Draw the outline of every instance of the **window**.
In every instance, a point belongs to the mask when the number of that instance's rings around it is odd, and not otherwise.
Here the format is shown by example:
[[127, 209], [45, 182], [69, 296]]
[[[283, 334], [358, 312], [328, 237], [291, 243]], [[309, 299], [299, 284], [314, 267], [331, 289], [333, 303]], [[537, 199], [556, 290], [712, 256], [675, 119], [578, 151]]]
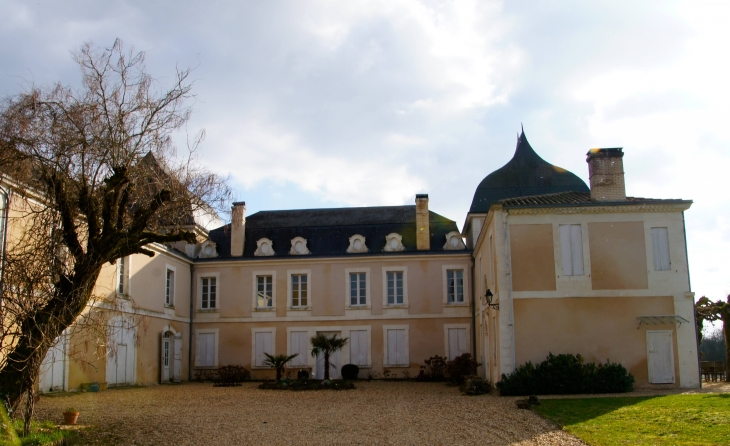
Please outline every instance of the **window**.
[[163, 336], [163, 364], [164, 368], [169, 366], [170, 348], [169, 333], [165, 333]]
[[254, 349], [253, 350], [254, 354], [253, 363], [255, 367], [266, 367], [264, 363], [266, 359], [264, 352], [274, 356], [273, 342], [274, 334], [273, 329], [267, 329], [261, 331], [253, 330]]
[[302, 309], [307, 308], [309, 303], [309, 271], [303, 271], [291, 272], [290, 270], [290, 286], [289, 290], [290, 300], [290, 307]]
[[201, 280], [201, 309], [216, 309], [217, 299], [217, 279], [214, 277], [202, 277]]
[[386, 343], [385, 360], [385, 366], [409, 366], [408, 335], [408, 329], [404, 326], [384, 326]]
[[583, 260], [582, 233], [581, 225], [577, 224], [559, 225], [560, 233], [563, 276], [580, 276], [584, 274]]
[[118, 259], [117, 264], [117, 294], [122, 295], [129, 295], [129, 257], [123, 257]]
[[292, 331], [290, 334], [289, 355], [297, 354], [297, 356], [290, 361], [289, 365], [292, 367], [302, 367], [307, 366], [308, 351], [309, 341], [308, 332], [304, 331]]
[[168, 268], [166, 270], [166, 275], [165, 298], [165, 305], [170, 306], [174, 306], [175, 281], [175, 270]]
[[447, 303], [464, 303], [464, 297], [463, 270], [459, 269], [459, 270], [446, 270], [447, 290]]
[[389, 271], [387, 274], [387, 305], [396, 305], [404, 303], [403, 280], [403, 271]]
[[448, 339], [448, 349], [447, 356], [450, 361], [459, 356], [465, 353], [468, 353], [467, 338], [467, 328], [456, 328], [446, 327]]
[[349, 335], [350, 355], [350, 363], [360, 366], [368, 366], [368, 332], [365, 330], [352, 330]]
[[358, 272], [356, 273], [349, 273], [349, 279], [350, 301], [350, 306], [365, 306], [367, 302], [366, 291], [366, 272]]
[[256, 304], [257, 308], [273, 308], [273, 293], [272, 288], [273, 278], [269, 275], [264, 276], [256, 276], [257, 296], [256, 300]]
[[197, 335], [198, 345], [198, 349], [196, 357], [197, 366], [202, 367], [212, 367], [216, 366], [216, 344], [215, 340], [216, 336], [216, 332], [199, 332]]
[[666, 271], [670, 270], [669, 244], [668, 237], [668, 228], [664, 227], [657, 227], [655, 228], [651, 228], [652, 241], [653, 245], [653, 249], [654, 271]]

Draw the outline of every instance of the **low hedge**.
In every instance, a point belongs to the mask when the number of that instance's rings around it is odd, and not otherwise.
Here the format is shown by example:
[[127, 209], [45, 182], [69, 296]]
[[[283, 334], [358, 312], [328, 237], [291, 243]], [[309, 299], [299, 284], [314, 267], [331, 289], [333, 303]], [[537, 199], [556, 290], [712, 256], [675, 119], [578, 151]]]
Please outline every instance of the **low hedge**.
[[580, 355], [564, 354], [554, 355], [550, 353], [544, 362], [534, 365], [530, 361], [520, 366], [510, 375], [503, 374], [501, 380], [496, 386], [502, 396], [513, 396], [563, 394], [622, 393], [633, 391], [634, 377], [620, 364], [608, 361], [604, 364], [585, 363]]

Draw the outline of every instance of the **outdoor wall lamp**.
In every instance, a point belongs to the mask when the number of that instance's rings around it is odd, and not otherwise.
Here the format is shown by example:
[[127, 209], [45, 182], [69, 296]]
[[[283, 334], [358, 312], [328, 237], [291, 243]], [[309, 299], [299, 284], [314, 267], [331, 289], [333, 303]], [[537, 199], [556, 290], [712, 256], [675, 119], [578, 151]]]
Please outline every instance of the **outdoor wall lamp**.
[[497, 303], [492, 303], [493, 298], [493, 294], [490, 289], [487, 289], [486, 293], [485, 294], [486, 302], [488, 306], [494, 308], [495, 310], [499, 310], [499, 304]]

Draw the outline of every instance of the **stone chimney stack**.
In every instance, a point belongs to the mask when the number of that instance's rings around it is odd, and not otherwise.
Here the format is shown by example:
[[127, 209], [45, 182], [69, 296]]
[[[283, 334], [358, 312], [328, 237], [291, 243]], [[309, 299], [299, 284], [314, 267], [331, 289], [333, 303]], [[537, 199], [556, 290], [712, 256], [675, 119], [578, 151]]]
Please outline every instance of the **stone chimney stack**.
[[231, 234], [231, 257], [239, 257], [243, 256], [243, 252], [245, 239], [245, 235], [246, 209], [245, 202], [234, 202], [232, 209]]
[[626, 201], [626, 196], [623, 163], [622, 159], [624, 155], [622, 148], [607, 148], [601, 149], [597, 148], [588, 150], [586, 162], [587, 161], [589, 168], [589, 176], [591, 200], [608, 202], [617, 201]]
[[417, 250], [430, 250], [430, 238], [429, 215], [429, 209], [428, 207], [429, 199], [427, 194], [417, 194], [415, 199], [416, 207], [417, 243]]

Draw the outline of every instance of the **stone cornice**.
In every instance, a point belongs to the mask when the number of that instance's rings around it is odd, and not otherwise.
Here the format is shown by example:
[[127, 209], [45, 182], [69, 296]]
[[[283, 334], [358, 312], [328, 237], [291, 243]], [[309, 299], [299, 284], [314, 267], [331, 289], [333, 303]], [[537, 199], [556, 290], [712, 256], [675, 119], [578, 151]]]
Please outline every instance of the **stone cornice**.
[[511, 215], [525, 215], [548, 214], [574, 214], [629, 213], [656, 213], [679, 212], [689, 209], [691, 203], [678, 203], [674, 204], [639, 204], [612, 206], [598, 206], [594, 205], [588, 206], [557, 206], [535, 207], [504, 208]]

